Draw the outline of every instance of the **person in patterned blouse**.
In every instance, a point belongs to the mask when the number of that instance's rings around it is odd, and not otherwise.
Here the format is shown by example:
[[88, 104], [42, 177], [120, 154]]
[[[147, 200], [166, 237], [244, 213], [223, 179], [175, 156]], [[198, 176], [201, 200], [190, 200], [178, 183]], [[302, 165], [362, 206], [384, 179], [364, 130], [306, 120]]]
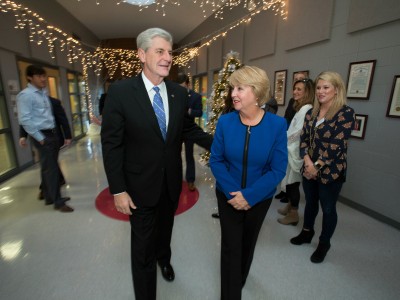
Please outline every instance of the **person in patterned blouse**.
[[340, 75], [335, 72], [327, 71], [318, 75], [315, 81], [316, 85], [316, 96], [313, 107], [306, 114], [300, 140], [300, 156], [304, 158], [303, 175], [303, 186], [306, 202], [303, 228], [299, 235], [289, 241], [295, 245], [310, 243], [314, 235], [314, 223], [319, 210], [320, 202], [323, 214], [322, 230], [319, 239], [319, 243], [317, 248], [310, 258], [313, 263], [322, 263], [331, 245], [330, 241], [337, 225], [337, 218], [336, 205], [342, 186], [346, 179], [348, 138], [349, 138], [355, 122], [355, 116], [354, 111], [351, 107], [347, 106], [346, 91], [344, 83]]

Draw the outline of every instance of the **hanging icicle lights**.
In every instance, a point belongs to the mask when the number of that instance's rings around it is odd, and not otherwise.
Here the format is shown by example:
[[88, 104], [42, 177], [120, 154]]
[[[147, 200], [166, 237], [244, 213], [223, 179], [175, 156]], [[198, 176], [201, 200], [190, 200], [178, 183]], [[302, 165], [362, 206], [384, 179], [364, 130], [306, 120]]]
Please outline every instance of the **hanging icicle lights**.
[[[21, 5], [13, 1], [0, 0], [0, 12], [7, 13], [13, 13], [15, 17], [15, 29], [28, 29], [30, 41], [39, 45], [45, 43], [52, 58], [55, 58], [55, 46], [60, 47], [61, 51], [67, 51], [68, 62], [72, 63], [79, 59], [88, 67], [93, 67], [96, 74], [100, 76], [102, 68], [106, 68], [110, 78], [112, 78], [118, 69], [123, 77], [128, 77], [141, 71], [141, 65], [136, 51], [123, 49], [110, 49], [91, 46], [95, 51], [83, 51], [81, 42], [75, 39], [60, 29], [47, 23], [42, 17], [28, 8]], [[200, 39], [173, 51], [175, 53], [173, 63], [183, 67], [187, 65], [190, 61], [199, 55], [199, 50], [203, 47], [209, 46], [219, 38], [224, 37], [231, 30], [243, 24], [251, 21], [254, 16], [265, 10], [271, 10], [280, 15], [285, 19], [287, 15], [286, 8], [286, 1], [238, 1], [222, 1], [226, 4], [222, 7], [231, 7], [239, 5], [241, 2], [247, 7], [263, 2], [263, 6], [255, 9], [252, 12], [238, 20]], [[163, 1], [172, 4], [174, 1]], [[203, 3], [212, 1], [199, 1]], [[214, 1], [214, 5], [216, 5], [218, 1]], [[199, 2], [198, 0], [193, 3]]]

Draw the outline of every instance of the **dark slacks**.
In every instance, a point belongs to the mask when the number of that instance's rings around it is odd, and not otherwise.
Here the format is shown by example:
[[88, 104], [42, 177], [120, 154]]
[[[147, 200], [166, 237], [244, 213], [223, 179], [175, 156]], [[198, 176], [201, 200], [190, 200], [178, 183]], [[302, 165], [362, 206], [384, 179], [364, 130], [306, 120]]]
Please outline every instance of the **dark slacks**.
[[291, 184], [286, 185], [286, 197], [293, 208], [298, 208], [300, 199], [300, 192], [299, 188], [300, 186], [300, 182], [296, 182]]
[[185, 140], [184, 142], [185, 146], [186, 170], [186, 177], [185, 177], [187, 182], [194, 182], [195, 180], [195, 163], [193, 153], [194, 144], [193, 142], [189, 140]]
[[306, 201], [304, 216], [304, 223], [303, 227], [307, 229], [314, 229], [315, 220], [319, 210], [319, 202], [321, 205], [323, 216], [322, 229], [319, 241], [323, 243], [329, 244], [335, 230], [337, 223], [337, 216], [336, 205], [343, 183], [342, 181], [337, 181], [326, 184], [323, 184], [315, 180], [309, 180], [303, 177], [303, 185]]
[[220, 217], [221, 231], [221, 300], [234, 300], [241, 299], [241, 292], [249, 273], [259, 232], [271, 203], [271, 198], [257, 204], [247, 211], [239, 211], [234, 209], [231, 205], [227, 203], [227, 199], [223, 193], [217, 189], [216, 192]]
[[[60, 184], [60, 186], [64, 184], [65, 184], [65, 178], [59, 165], [58, 163], [59, 178]], [[39, 187], [40, 190], [44, 189], [42, 188], [43, 184], [41, 183]], [[60, 147], [57, 155], [57, 160], [58, 160], [60, 149]]]
[[[157, 261], [160, 267], [170, 263], [171, 255], [171, 249], [170, 245], [174, 220], [174, 216], [178, 203], [171, 200], [168, 193], [168, 188], [165, 179], [164, 181], [162, 191], [159, 201], [155, 207], [139, 207], [133, 211], [130, 217], [131, 229], [131, 260], [133, 283], [136, 300], [156, 300], [157, 278]], [[132, 199], [134, 203], [136, 199]]]
[[54, 204], [55, 207], [60, 207], [64, 205], [64, 203], [60, 195], [60, 186], [58, 158], [59, 148], [59, 141], [58, 136], [54, 133], [45, 133], [46, 138], [44, 144], [42, 145], [34, 139], [32, 139], [35, 147], [38, 149], [41, 168], [42, 190], [47, 204]]

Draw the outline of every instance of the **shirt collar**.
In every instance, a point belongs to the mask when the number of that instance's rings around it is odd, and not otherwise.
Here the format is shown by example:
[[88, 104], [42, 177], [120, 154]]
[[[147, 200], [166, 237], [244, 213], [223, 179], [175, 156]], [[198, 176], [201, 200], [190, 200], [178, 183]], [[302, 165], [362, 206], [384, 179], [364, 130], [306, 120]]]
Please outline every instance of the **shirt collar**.
[[46, 94], [46, 90], [44, 89], [40, 89], [30, 83], [29, 84], [28, 82], [27, 87], [30, 89], [34, 92], [38, 92], [44, 94]]
[[[141, 73], [143, 81], [145, 85], [146, 91], [149, 93], [155, 93], [155, 91], [153, 89], [154, 86], [149, 79], [145, 76], [144, 72]], [[160, 93], [166, 93], [166, 86], [164, 81], [162, 81], [158, 86], [160, 89]]]

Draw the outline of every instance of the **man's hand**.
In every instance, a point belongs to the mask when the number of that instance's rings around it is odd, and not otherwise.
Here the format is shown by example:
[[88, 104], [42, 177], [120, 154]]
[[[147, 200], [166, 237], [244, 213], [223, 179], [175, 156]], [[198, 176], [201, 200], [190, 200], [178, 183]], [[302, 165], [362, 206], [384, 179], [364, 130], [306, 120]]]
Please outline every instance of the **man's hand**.
[[123, 192], [123, 193], [116, 195], [114, 195], [114, 203], [116, 208], [118, 212], [120, 212], [124, 214], [132, 215], [130, 208], [135, 209], [137, 208], [133, 202], [131, 198], [127, 192]]
[[235, 197], [228, 201], [227, 202], [231, 205], [237, 210], [247, 210], [251, 208], [251, 207], [243, 196], [241, 192], [240, 191], [238, 192], [230, 192], [230, 196], [231, 195]]
[[72, 140], [73, 139], [65, 139], [64, 142], [64, 146], [69, 146], [71, 144]]
[[19, 145], [24, 148], [25, 147], [27, 146], [27, 142], [25, 137], [21, 137], [19, 140]]

